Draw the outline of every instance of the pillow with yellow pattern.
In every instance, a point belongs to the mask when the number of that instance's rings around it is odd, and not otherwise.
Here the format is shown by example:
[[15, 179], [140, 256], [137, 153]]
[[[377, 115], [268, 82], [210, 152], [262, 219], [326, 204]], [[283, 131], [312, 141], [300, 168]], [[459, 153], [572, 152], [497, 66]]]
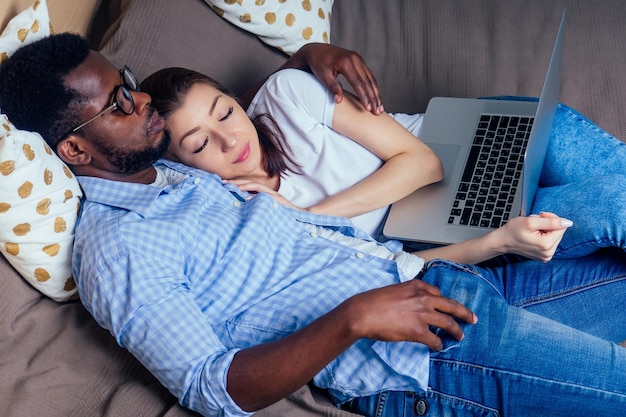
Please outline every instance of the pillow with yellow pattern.
[[10, 20], [0, 36], [0, 63], [10, 56], [16, 50], [23, 45], [30, 43], [47, 36], [51, 33], [50, 22], [46, 0], [36, 0], [32, 6], [18, 14]]
[[[4, 114], [0, 114], [0, 251], [16, 270], [35, 288], [45, 295], [57, 301], [67, 301], [77, 292], [71, 273], [71, 258], [75, 224], [77, 220], [79, 203], [82, 192], [74, 175], [38, 134], [16, 129]], [[39, 0], [12, 19], [0, 36], [0, 57], [8, 57], [21, 46], [50, 35], [50, 28], [46, 0]]]
[[77, 290], [71, 275], [71, 258], [75, 224], [77, 219], [81, 190], [75, 177], [38, 134], [15, 129], [4, 115], [0, 115], [0, 251], [13, 266], [31, 285], [44, 294], [57, 301], [67, 301]]
[[281, 50], [290, 55], [296, 51], [305, 44], [312, 42], [330, 43], [330, 23], [333, 0], [203, 0], [209, 5], [222, 17], [231, 23], [247, 31], [256, 35], [264, 42]]

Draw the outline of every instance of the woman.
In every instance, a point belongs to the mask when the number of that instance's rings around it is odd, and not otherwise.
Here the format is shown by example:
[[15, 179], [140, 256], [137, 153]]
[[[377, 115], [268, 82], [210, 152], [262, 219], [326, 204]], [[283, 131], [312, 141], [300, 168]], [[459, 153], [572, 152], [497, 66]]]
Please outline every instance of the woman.
[[[164, 117], [172, 138], [168, 158], [216, 173], [247, 191], [269, 193], [282, 202], [312, 212], [351, 217], [356, 225], [376, 236], [388, 205], [418, 188], [442, 179], [441, 165], [435, 154], [410, 132], [418, 132], [422, 115], [371, 115], [353, 96], [347, 95], [341, 103], [336, 103], [324, 87], [310, 75], [296, 70], [284, 70], [275, 74], [261, 87], [248, 108], [252, 123], [237, 102], [223, 87], [201, 74], [179, 68], [161, 70], [148, 78], [141, 87], [153, 97], [153, 103]], [[420, 252], [419, 256], [427, 260], [438, 257], [465, 263], [478, 263], [504, 253], [511, 253], [545, 261], [550, 259], [571, 221], [548, 213], [569, 211], [568, 217], [582, 220], [583, 228], [559, 245], [560, 256], [579, 256], [594, 251], [599, 246], [624, 246], [622, 241], [610, 240], [594, 233], [615, 226], [606, 236], [620, 236], [619, 223], [602, 212], [602, 217], [576, 216], [581, 195], [589, 192], [589, 186], [620, 196], [626, 182], [622, 173], [626, 173], [626, 145], [613, 138], [600, 140], [601, 131], [596, 134], [598, 146], [584, 145], [596, 155], [601, 143], [618, 163], [611, 167], [607, 158], [594, 166], [593, 180], [589, 178], [589, 151], [584, 155], [578, 152], [579, 143], [569, 144], [570, 129], [583, 130], [588, 137], [587, 122], [570, 109], [561, 105], [556, 123], [563, 126], [555, 129], [542, 181], [543, 188], [536, 199], [535, 212], [546, 211], [538, 216], [512, 219], [504, 226], [481, 238]], [[583, 159], [582, 164], [568, 164], [572, 153]], [[614, 216], [624, 214], [622, 202]], [[582, 119], [568, 121], [572, 116]]]

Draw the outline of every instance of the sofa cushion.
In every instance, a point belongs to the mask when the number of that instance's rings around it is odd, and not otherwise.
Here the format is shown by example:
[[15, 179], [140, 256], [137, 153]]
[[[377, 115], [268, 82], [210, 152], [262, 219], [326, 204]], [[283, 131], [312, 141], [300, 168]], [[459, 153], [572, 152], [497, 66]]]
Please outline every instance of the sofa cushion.
[[232, 25], [220, 17], [202, 1], [192, 0], [182, 0], [175, 2], [167, 0], [122, 0], [120, 6], [113, 11], [109, 10], [110, 14], [117, 17], [103, 37], [98, 48], [115, 66], [128, 65], [140, 80], [163, 67], [180, 66], [196, 70], [213, 77], [236, 94], [240, 94], [267, 76], [287, 59], [286, 55], [278, 50], [263, 43], [254, 35]]
[[21, 46], [35, 41], [49, 35], [50, 31], [50, 21], [46, 1], [36, 1], [30, 6], [12, 18], [7, 24], [0, 36], [0, 62], [2, 62], [15, 52]]
[[222, 17], [231, 23], [257, 36], [266, 43], [279, 49], [291, 55], [306, 43], [313, 42], [329, 43], [330, 31], [330, 19], [333, 0], [277, 1], [279, 2], [243, 0], [234, 1], [230, 0], [203, 0], [208, 4]]
[[375, 1], [335, 1], [333, 8], [331, 43], [358, 51], [363, 56], [377, 78], [386, 110], [394, 112], [423, 112], [430, 98], [436, 96], [472, 97], [506, 95], [539, 96], [562, 12], [566, 8], [567, 14], [560, 100], [589, 117], [607, 131], [621, 139], [626, 140], [626, 70], [626, 24], [626, 7], [617, 0], [603, 0], [599, 2], [529, 0], [522, 2], [511, 0], [484, 0], [476, 3], [454, 0], [434, 1], [396, 1], [383, 3]]

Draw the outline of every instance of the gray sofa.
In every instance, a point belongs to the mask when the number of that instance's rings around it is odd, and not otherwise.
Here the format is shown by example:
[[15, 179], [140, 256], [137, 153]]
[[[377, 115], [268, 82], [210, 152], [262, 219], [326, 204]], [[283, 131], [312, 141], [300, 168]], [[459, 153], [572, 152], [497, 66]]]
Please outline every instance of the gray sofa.
[[[386, 109], [393, 112], [422, 112], [430, 98], [436, 95], [470, 97], [507, 94], [538, 96], [562, 11], [568, 11], [563, 64], [561, 100], [585, 114], [615, 136], [626, 139], [626, 73], [623, 69], [626, 62], [626, 4], [615, 0], [578, 1], [574, 0], [528, 0], [420, 1], [334, 0], [330, 42], [360, 52], [378, 79]], [[273, 71], [286, 58], [283, 54], [261, 43], [256, 37], [225, 23], [201, 1], [184, 0], [179, 2], [122, 0], [122, 18], [103, 41], [101, 34], [93, 33], [94, 46], [118, 64], [127, 64], [142, 78], [164, 66], [187, 66], [209, 74], [236, 92], [241, 92]], [[116, 0], [108, 11], [110, 17], [120, 15]]]
[[[527, 0], [523, 2], [512, 0], [335, 0], [332, 17], [331, 42], [360, 52], [376, 75], [387, 111], [421, 112], [431, 96], [539, 95], [562, 8], [568, 11], [561, 100], [582, 112], [615, 136], [626, 139], [626, 4], [619, 0]], [[116, 346], [109, 334], [97, 326], [78, 302], [59, 304], [44, 298], [19, 277], [4, 259], [0, 259], [0, 416], [189, 416], [195, 414], [177, 405], [175, 400], [130, 354]], [[202, 0], [101, 0], [88, 34], [93, 46], [119, 65], [127, 64], [142, 78], [164, 66], [186, 66], [208, 73], [236, 92], [242, 92], [269, 74], [287, 58], [281, 53], [263, 44], [255, 37], [221, 20]], [[333, 408], [323, 393], [305, 386], [292, 396], [257, 414], [261, 416], [347, 416], [351, 414]]]

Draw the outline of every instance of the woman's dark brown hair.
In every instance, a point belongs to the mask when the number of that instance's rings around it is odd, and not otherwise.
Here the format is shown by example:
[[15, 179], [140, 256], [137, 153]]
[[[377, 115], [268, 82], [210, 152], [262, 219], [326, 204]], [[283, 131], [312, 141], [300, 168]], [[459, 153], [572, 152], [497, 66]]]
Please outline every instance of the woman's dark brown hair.
[[[237, 98], [228, 89], [210, 77], [196, 71], [177, 67], [172, 67], [159, 70], [148, 77], [141, 83], [141, 90], [149, 94], [152, 98], [152, 104], [165, 119], [184, 105], [184, 100], [191, 87], [197, 83], [204, 83], [231, 97]], [[265, 168], [270, 177], [281, 176], [286, 172], [299, 173], [299, 166], [293, 159], [291, 150], [275, 120], [268, 114], [263, 113], [256, 116], [251, 120], [258, 134]]]

